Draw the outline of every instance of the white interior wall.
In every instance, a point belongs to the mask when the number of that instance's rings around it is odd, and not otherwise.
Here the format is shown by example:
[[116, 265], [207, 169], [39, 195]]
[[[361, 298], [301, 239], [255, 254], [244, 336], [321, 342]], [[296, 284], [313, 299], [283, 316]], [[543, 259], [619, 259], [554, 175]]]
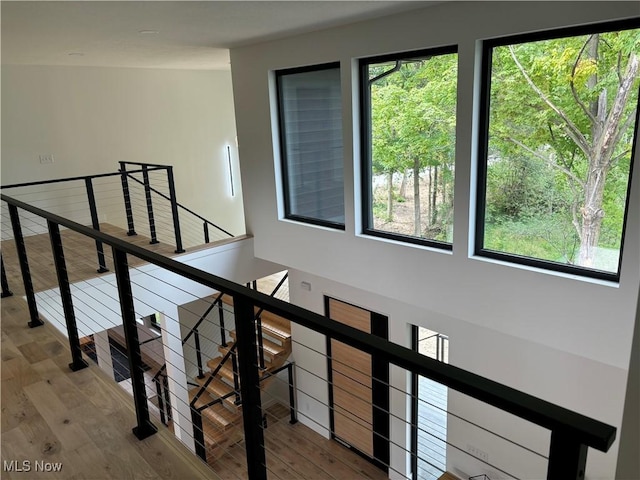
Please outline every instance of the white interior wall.
[[[200, 339], [200, 349], [204, 373], [210, 371], [206, 364], [208, 360], [222, 356], [218, 349], [222, 342], [219, 315], [219, 310], [216, 305], [210, 312], [198, 328]], [[197, 300], [180, 306], [178, 310], [181, 330], [181, 338], [185, 339], [211, 305], [213, 298]], [[184, 345], [184, 353], [187, 377], [192, 383], [198, 374], [197, 355], [194, 333]], [[228, 333], [235, 329], [235, 318], [233, 314], [232, 307], [225, 305], [223, 309], [225, 333], [227, 342], [231, 343], [233, 340]]]
[[[618, 285], [475, 258], [469, 254], [472, 248], [478, 89], [479, 42], [484, 38], [638, 16], [638, 7], [631, 2], [449, 2], [426, 9], [233, 50], [231, 54], [247, 228], [255, 237], [255, 255], [326, 280], [326, 290], [345, 300], [386, 314], [393, 299], [399, 311], [391, 316], [391, 331], [407, 340], [407, 323], [416, 323], [451, 336], [451, 360], [453, 364], [620, 427], [640, 276], [640, 172], [636, 161], [625, 243], [622, 274]], [[459, 45], [459, 63], [454, 244], [452, 253], [360, 235], [357, 57], [453, 44]], [[283, 220], [279, 196], [279, 161], [272, 81], [276, 69], [338, 61], [342, 67], [346, 228], [344, 232]], [[590, 452], [588, 478], [614, 478], [617, 442], [607, 456]], [[291, 301], [321, 312], [319, 297], [303, 300], [312, 293], [298, 292], [292, 280]], [[323, 340], [294, 329], [294, 335], [321, 347]], [[343, 292], [354, 286], [361, 295], [360, 301]], [[302, 398], [301, 409], [314, 409], [314, 400]], [[318, 409], [319, 424], [329, 418]], [[454, 409], [458, 401], [451, 397], [450, 404]], [[315, 365], [320, 376], [323, 366]]]
[[[230, 72], [119, 68], [28, 66], [2, 65], [2, 184], [18, 183], [118, 171], [118, 160], [173, 165], [178, 201], [184, 205], [236, 235], [245, 233]], [[235, 196], [231, 197], [226, 146], [231, 146]], [[126, 225], [118, 203], [117, 215], [103, 220]], [[40, 164], [39, 155], [54, 155], [54, 163]], [[116, 190], [119, 186], [116, 176], [111, 184]]]

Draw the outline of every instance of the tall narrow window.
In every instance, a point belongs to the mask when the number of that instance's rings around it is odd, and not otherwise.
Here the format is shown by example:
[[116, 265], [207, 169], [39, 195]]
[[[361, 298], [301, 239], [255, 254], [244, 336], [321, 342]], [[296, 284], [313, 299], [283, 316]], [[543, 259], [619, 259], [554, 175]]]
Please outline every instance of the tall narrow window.
[[640, 31], [637, 20], [493, 40], [484, 43], [483, 135], [479, 181], [478, 216], [476, 251], [480, 255], [567, 272], [608, 279], [618, 279], [627, 206], [633, 147], [637, 135], [640, 40]]
[[344, 199], [342, 121], [342, 109], [339, 64], [332, 64], [280, 71], [276, 73], [278, 95], [285, 211], [286, 218], [337, 228], [344, 229]]
[[446, 48], [366, 59], [361, 61], [362, 120], [363, 134], [363, 229], [365, 233], [398, 240], [451, 249], [453, 214], [457, 73], [457, 55], [455, 46]]

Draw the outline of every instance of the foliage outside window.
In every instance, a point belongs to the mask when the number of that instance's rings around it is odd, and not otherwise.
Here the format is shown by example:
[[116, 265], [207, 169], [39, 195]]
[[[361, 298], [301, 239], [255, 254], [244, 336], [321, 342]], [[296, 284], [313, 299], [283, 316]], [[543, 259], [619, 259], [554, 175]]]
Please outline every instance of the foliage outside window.
[[457, 73], [457, 55], [455, 47], [368, 59], [361, 61], [361, 88], [363, 93], [362, 112], [364, 158], [363, 165], [363, 216], [365, 233], [411, 242], [447, 248], [451, 248], [453, 225], [453, 214]]
[[339, 64], [325, 65], [280, 71], [276, 73], [278, 96], [285, 209], [285, 217], [306, 222], [344, 229], [344, 192], [343, 171], [342, 108]]
[[640, 34], [637, 23], [631, 25], [623, 23], [577, 30], [565, 30], [561, 38], [552, 38], [550, 33], [489, 41], [484, 45], [484, 130], [485, 139], [479, 186], [479, 212], [476, 245], [480, 254], [553, 269], [604, 278], [618, 277], [627, 204], [638, 105]]

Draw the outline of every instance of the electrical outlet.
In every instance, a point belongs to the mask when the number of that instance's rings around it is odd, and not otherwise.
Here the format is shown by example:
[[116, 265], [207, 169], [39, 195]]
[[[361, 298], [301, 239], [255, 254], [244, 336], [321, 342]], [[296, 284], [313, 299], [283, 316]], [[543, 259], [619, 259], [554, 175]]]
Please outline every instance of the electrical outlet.
[[48, 154], [44, 155], [40, 155], [39, 158], [40, 164], [50, 164], [54, 163], [54, 159], [53, 154]]
[[472, 445], [467, 444], [467, 452], [471, 455], [475, 457], [477, 459], [483, 462], [488, 463], [488, 455], [487, 453]]

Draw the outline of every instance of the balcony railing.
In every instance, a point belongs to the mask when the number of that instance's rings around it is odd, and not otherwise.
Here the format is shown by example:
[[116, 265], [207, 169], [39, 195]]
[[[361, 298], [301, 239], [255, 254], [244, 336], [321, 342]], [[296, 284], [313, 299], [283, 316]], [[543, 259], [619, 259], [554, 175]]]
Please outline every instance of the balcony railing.
[[[269, 312], [311, 331], [359, 350], [382, 362], [431, 379], [472, 398], [551, 431], [547, 458], [546, 477], [553, 480], [584, 479], [588, 447], [607, 452], [615, 439], [616, 428], [464, 370], [426, 357], [414, 351], [276, 298], [135, 245], [3, 193], [0, 198], [7, 204], [29, 310], [31, 327], [42, 325], [31, 277], [29, 262], [19, 215], [26, 215], [46, 226], [51, 243], [71, 354], [71, 368], [78, 371], [87, 365], [83, 357], [76, 320], [76, 294], [67, 274], [66, 257], [72, 254], [63, 247], [62, 228], [81, 234], [101, 245], [106, 256], [111, 255], [114, 267], [117, 290], [131, 376], [131, 386], [138, 422], [133, 431], [141, 440], [157, 431], [151, 419], [142, 364], [138, 327], [130, 263], [134, 258], [160, 268], [160, 272], [232, 297], [239, 379], [238, 392], [242, 400], [242, 413], [247, 475], [251, 479], [263, 479], [273, 474], [271, 459], [276, 453], [265, 438], [265, 425], [261, 383], [261, 350], [256, 333], [256, 312]], [[313, 393], [296, 388], [293, 394], [304, 394], [313, 399]], [[10, 286], [3, 277], [3, 292], [10, 292]], [[291, 377], [286, 383], [293, 388], [296, 381]], [[143, 174], [154, 166], [137, 172]], [[393, 421], [396, 415], [387, 411]], [[410, 396], [416, 393], [399, 392]], [[164, 401], [164, 394], [157, 400]]]

